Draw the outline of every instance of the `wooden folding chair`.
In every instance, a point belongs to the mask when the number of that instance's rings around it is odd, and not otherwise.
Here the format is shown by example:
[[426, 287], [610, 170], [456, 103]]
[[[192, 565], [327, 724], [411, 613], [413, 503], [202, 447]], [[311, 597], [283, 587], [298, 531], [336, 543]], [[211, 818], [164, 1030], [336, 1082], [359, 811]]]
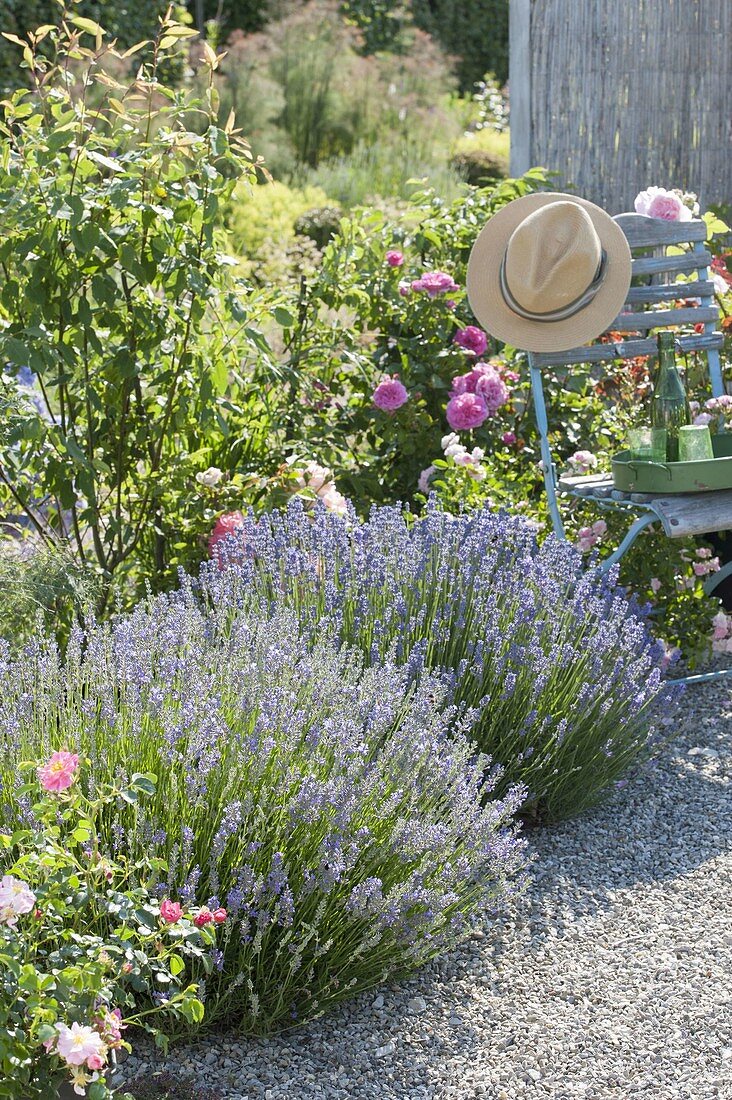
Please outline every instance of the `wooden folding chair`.
[[[628, 359], [656, 353], [656, 341], [647, 337], [650, 329], [702, 323], [705, 331], [678, 337], [677, 346], [681, 352], [704, 352], [713, 397], [725, 393], [719, 354], [724, 339], [718, 330], [719, 316], [709, 275], [710, 253], [705, 249], [706, 227], [703, 221], [669, 222], [630, 213], [615, 217], [629, 242], [633, 255], [633, 282], [643, 282], [630, 288], [625, 309], [613, 322], [608, 332], [645, 333], [642, 338], [631, 338], [553, 353], [529, 353], [530, 379], [541, 448], [548, 504], [555, 535], [566, 538], [558, 502], [560, 495], [579, 497], [596, 504], [598, 508], [625, 511], [632, 520], [627, 533], [615, 551], [601, 564], [604, 571], [620, 560], [645, 528], [659, 521], [669, 538], [708, 534], [732, 528], [732, 490], [672, 495], [627, 493], [615, 489], [610, 473], [591, 477], [557, 476], [548, 436], [548, 424], [542, 372], [545, 367]], [[715, 672], [684, 677], [684, 682], [696, 682], [732, 675], [732, 668]], [[709, 593], [732, 572], [732, 562], [728, 563], [704, 586]], [[693, 281], [679, 284], [673, 281], [679, 273], [694, 275]], [[690, 245], [684, 253], [667, 254], [670, 245]], [[676, 305], [676, 301], [699, 300], [699, 305]]]

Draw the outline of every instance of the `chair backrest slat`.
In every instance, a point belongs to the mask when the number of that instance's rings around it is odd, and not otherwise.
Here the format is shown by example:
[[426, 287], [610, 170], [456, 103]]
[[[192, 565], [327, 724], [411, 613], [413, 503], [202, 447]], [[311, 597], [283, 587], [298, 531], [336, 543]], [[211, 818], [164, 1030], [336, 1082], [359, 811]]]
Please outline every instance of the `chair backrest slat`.
[[683, 222], [673, 222], [632, 213], [617, 215], [614, 219], [623, 230], [627, 238], [631, 248], [652, 247], [693, 242], [705, 242], [707, 234], [706, 224], [701, 220], [694, 220]]
[[686, 283], [666, 283], [643, 286], [631, 287], [626, 300], [627, 304], [649, 304], [695, 298], [711, 297], [714, 293], [714, 284], [710, 281], [703, 281], [697, 280]]
[[633, 272], [634, 276], [652, 275], [667, 273], [687, 274], [707, 268], [713, 258], [707, 250], [693, 251], [695, 252], [655, 257], [642, 257], [633, 260]]
[[622, 313], [615, 318], [610, 327], [610, 331], [630, 332], [683, 324], [714, 323], [719, 320], [719, 313], [716, 307], [701, 307], [695, 307]]
[[[655, 339], [648, 338], [598, 344], [566, 351], [550, 353], [531, 353], [531, 362], [537, 368], [595, 362], [605, 362], [617, 359], [653, 355], [657, 354], [657, 343]], [[721, 333], [680, 335], [677, 342], [683, 352], [699, 351], [719, 349], [723, 346], [723, 337]], [[674, 315], [669, 310], [669, 317]]]

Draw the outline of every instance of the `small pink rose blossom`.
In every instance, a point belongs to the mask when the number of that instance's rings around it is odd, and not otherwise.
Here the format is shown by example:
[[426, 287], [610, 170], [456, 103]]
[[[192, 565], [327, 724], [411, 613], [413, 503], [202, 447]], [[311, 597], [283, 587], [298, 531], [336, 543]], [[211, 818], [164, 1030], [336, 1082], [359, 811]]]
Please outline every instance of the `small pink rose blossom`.
[[183, 911], [181, 905], [178, 903], [166, 898], [161, 901], [160, 908], [160, 915], [163, 921], [168, 924], [174, 924], [181, 919]]
[[228, 914], [226, 908], [220, 907], [213, 911], [213, 919], [216, 924], [222, 924], [226, 922]]
[[586, 450], [581, 450], [574, 453], [569, 459], [569, 463], [578, 473], [583, 474], [596, 467], [598, 463], [598, 459], [593, 453]]
[[477, 356], [481, 355], [486, 351], [487, 345], [487, 336], [485, 332], [476, 326], [469, 325], [465, 328], [457, 331], [454, 337], [454, 342], [468, 352]]
[[88, 1059], [102, 1058], [102, 1066], [106, 1057], [107, 1048], [99, 1034], [87, 1025], [81, 1025], [74, 1021], [70, 1027], [62, 1023], [56, 1025], [57, 1034], [56, 1051], [61, 1059], [71, 1066], [89, 1065]]
[[37, 769], [37, 773], [42, 787], [45, 791], [57, 793], [67, 789], [73, 784], [79, 764], [79, 755], [64, 751], [60, 751], [52, 754], [48, 762]]
[[376, 387], [372, 395], [373, 404], [384, 412], [394, 412], [408, 401], [409, 394], [397, 375], [390, 377], [385, 377]]
[[600, 540], [607, 532], [607, 523], [602, 519], [595, 521], [592, 525], [592, 531]]
[[467, 392], [453, 395], [447, 404], [446, 417], [450, 427], [457, 431], [471, 430], [480, 426], [489, 415], [488, 407], [484, 398], [478, 394]]
[[199, 928], [203, 927], [213, 922], [214, 918], [214, 915], [208, 907], [203, 907], [194, 918], [194, 925]]
[[650, 579], [650, 586], [655, 595], [660, 590], [662, 586], [662, 582], [657, 578], [655, 577]]
[[511, 431], [508, 431], [502, 434], [502, 442], [507, 445], [511, 445], [515, 443], [517, 439], [515, 433]]
[[703, 426], [707, 426], [713, 421], [713, 417], [708, 413], [698, 413], [694, 418], [692, 422], [694, 425]]
[[398, 250], [388, 250], [385, 255], [386, 261], [389, 266], [393, 268], [397, 268], [402, 266], [404, 262], [404, 257], [402, 252]]
[[408, 297], [411, 292], [411, 284], [406, 281], [401, 281], [398, 286], [398, 291], [401, 297]]

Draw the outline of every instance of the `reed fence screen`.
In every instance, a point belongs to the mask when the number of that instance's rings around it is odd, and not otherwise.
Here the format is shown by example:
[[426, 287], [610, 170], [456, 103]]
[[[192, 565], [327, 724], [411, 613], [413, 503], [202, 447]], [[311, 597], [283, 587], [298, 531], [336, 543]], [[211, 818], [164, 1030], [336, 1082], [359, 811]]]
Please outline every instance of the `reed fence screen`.
[[535, 164], [557, 171], [558, 188], [570, 187], [614, 214], [631, 209], [635, 194], [649, 185], [696, 191], [705, 207], [713, 203], [732, 203], [732, 0], [511, 0], [510, 44], [511, 170], [515, 176]]

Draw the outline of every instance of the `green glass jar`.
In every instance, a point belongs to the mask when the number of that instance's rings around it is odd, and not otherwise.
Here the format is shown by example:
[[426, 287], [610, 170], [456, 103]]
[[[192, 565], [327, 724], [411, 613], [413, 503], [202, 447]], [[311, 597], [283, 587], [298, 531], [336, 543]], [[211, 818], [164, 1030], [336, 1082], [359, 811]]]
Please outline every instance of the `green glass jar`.
[[658, 366], [655, 384], [651, 402], [651, 423], [654, 430], [666, 432], [666, 461], [679, 461], [679, 432], [681, 427], [690, 423], [691, 417], [689, 405], [684, 385], [676, 365], [675, 350], [675, 336], [670, 330], [658, 333]]

